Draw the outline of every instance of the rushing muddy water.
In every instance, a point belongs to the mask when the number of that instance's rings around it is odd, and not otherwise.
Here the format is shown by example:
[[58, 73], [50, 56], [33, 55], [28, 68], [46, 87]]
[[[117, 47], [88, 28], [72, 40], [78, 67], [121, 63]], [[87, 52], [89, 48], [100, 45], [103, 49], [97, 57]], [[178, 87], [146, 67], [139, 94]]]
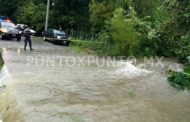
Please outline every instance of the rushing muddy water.
[[5, 82], [7, 77], [9, 76], [9, 73], [7, 68], [5, 64], [0, 70], [0, 88], [3, 88], [7, 85], [5, 84], [9, 84]]
[[[83, 58], [83, 63], [81, 59], [76, 57], [86, 57], [83, 55], [77, 55], [70, 49], [66, 47], [56, 46], [42, 42], [34, 42], [35, 51], [31, 52], [27, 51], [27, 52], [22, 51], [22, 45], [15, 42], [1, 42], [3, 47], [9, 46], [3, 54], [5, 61], [11, 77], [6, 80], [12, 83], [7, 86], [11, 87], [23, 116], [27, 122], [190, 122], [190, 94], [186, 91], [178, 91], [170, 86], [164, 73], [165, 68], [159, 68], [149, 67], [145, 69], [136, 67], [128, 62], [116, 62], [117, 65], [98, 65], [93, 61], [89, 63], [87, 58]], [[75, 57], [74, 59], [66, 59], [66, 57], [71, 56]], [[171, 62], [163, 62], [168, 65], [173, 63]], [[78, 63], [73, 64], [73, 60]], [[60, 61], [60, 56], [61, 58], [61, 64]]]

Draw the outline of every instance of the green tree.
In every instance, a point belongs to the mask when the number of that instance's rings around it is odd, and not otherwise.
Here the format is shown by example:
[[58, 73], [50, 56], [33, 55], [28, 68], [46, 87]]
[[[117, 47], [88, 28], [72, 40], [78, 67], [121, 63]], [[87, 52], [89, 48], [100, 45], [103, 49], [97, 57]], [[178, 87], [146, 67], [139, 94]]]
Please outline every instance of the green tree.
[[34, 27], [37, 31], [42, 31], [44, 27], [45, 17], [46, 7], [44, 3], [40, 3], [36, 5], [31, 1], [30, 1], [26, 3], [22, 6], [18, 8], [17, 14], [17, 18], [18, 22], [24, 23]]
[[138, 50], [140, 33], [139, 34], [135, 28], [135, 27], [137, 23], [138, 19], [136, 16], [136, 15], [135, 11], [131, 8], [130, 12], [126, 15], [125, 10], [122, 8], [116, 8], [114, 12], [109, 24], [110, 24], [110, 28], [109, 29], [111, 33], [112, 37], [113, 40], [115, 41], [116, 53], [118, 52], [121, 55], [136, 55], [135, 52], [136, 54]]
[[138, 17], [142, 18], [148, 16], [153, 17], [155, 16], [155, 12], [156, 12], [158, 7], [159, 7], [163, 4], [164, 0], [133, 0], [132, 2], [135, 10], [137, 13]]
[[0, 0], [0, 14], [6, 16], [8, 16], [12, 18], [16, 18], [16, 14], [15, 13], [17, 10], [19, 6], [21, 6], [24, 2], [24, 0]]
[[89, 10], [89, 4], [90, 0], [56, 0], [55, 2], [55, 6], [52, 6], [51, 11], [52, 9], [52, 16], [50, 18], [50, 23], [55, 26], [60, 26], [64, 28], [64, 29], [68, 28], [69, 29], [75, 29], [80, 30], [89, 31], [90, 26], [89, 21], [89, 13], [88, 8]]
[[113, 11], [117, 8], [122, 7], [120, 8], [128, 9], [128, 3], [127, 5], [128, 0], [101, 0], [103, 1], [97, 0], [91, 0], [91, 2], [89, 6], [90, 16], [90, 21], [92, 25], [91, 28], [92, 26], [92, 31], [96, 32], [100, 32], [105, 29], [105, 25], [107, 20], [110, 20], [113, 15]]
[[[165, 43], [164, 47], [169, 47], [164, 49], [166, 50], [162, 50], [162, 52], [168, 52], [168, 49], [171, 53], [172, 51], [173, 56], [177, 56], [184, 60], [185, 58], [186, 60], [186, 56], [190, 55], [189, 51], [190, 49], [189, 43], [190, 43], [188, 38], [190, 33], [189, 29], [190, 27], [190, 1], [184, 0], [173, 0], [169, 1], [166, 1], [165, 4], [165, 8], [169, 14], [168, 13], [169, 18], [167, 22], [166, 23], [162, 23], [162, 25], [159, 29], [160, 32], [158, 34], [163, 36], [159, 36], [161, 37], [165, 36], [166, 44]], [[171, 56], [170, 54], [169, 56]]]

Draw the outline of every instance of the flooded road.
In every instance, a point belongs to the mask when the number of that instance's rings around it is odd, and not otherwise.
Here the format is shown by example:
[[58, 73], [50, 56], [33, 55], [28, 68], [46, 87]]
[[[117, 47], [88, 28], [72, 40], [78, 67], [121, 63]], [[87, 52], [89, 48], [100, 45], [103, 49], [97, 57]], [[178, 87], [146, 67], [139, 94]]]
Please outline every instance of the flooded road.
[[[157, 68], [143, 69], [138, 68], [126, 62], [113, 62], [120, 65], [107, 65], [99, 63], [99, 65], [92, 61], [92, 56], [88, 56], [83, 54], [77, 54], [71, 49], [67, 47], [53, 45], [45, 42], [39, 41], [33, 42], [34, 51], [23, 51], [23, 42], [18, 42], [0, 41], [0, 47], [4, 49], [3, 55], [9, 75], [5, 81], [7, 85], [6, 89], [8, 89], [16, 100], [17, 106], [23, 121], [16, 120], [19, 122], [94, 122], [190, 122], [190, 94], [186, 91], [178, 91], [169, 85], [164, 74], [164, 68], [158, 69]], [[0, 107], [0, 111], [5, 111], [6, 108]], [[8, 115], [11, 116], [18, 116], [16, 115]]]

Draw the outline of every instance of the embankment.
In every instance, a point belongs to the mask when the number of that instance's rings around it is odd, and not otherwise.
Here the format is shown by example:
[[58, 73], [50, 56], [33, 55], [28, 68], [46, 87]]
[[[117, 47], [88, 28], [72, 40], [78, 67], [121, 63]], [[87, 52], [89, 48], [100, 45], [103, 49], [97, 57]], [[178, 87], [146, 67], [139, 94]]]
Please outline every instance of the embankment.
[[9, 73], [7, 68], [6, 65], [5, 66], [1, 53], [0, 55], [0, 70], [1, 68], [0, 73], [0, 116], [2, 117], [3, 121], [4, 122], [24, 122], [24, 119], [22, 119], [21, 114], [20, 110], [19, 112], [18, 104], [16, 100], [16, 98], [13, 91], [14, 91], [12, 87], [11, 89], [11, 86], [7, 85], [11, 79], [9, 76]]

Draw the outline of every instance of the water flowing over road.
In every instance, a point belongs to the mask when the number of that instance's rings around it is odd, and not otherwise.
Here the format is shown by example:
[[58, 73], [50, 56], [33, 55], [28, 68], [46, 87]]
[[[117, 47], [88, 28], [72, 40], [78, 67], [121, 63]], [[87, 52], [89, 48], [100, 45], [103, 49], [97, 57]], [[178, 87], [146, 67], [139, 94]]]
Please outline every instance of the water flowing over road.
[[[59, 46], [40, 41], [33, 42], [34, 51], [23, 51], [23, 42], [5, 41], [0, 41], [0, 47], [4, 49], [3, 56], [9, 75], [4, 82], [8, 84], [5, 90], [1, 90], [0, 111], [7, 122], [11, 122], [11, 118], [15, 118], [15, 122], [190, 122], [190, 94], [186, 91], [178, 91], [170, 86], [167, 81], [167, 79], [163, 72], [164, 68], [154, 68], [144, 69], [138, 68], [127, 62], [112, 62], [120, 65], [114, 65], [98, 64], [92, 61], [92, 56], [90, 56], [90, 63], [87, 55], [81, 54], [76, 54], [73, 50], [68, 47]], [[3, 104], [7, 103], [1, 99], [8, 100], [13, 99], [11, 105]], [[99, 58], [100, 62], [103, 62], [103, 59]], [[11, 106], [15, 103], [15, 109]], [[15, 112], [17, 108], [19, 112]], [[10, 111], [7, 115], [6, 111]]]

